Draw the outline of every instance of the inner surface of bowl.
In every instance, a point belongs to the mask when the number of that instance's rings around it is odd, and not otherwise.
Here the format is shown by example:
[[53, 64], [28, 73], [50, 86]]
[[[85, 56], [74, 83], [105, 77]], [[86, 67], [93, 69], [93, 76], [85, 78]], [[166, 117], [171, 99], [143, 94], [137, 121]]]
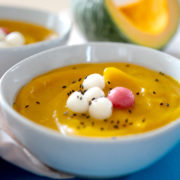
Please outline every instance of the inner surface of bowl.
[[60, 67], [79, 63], [104, 62], [127, 62], [143, 66], [154, 70], [163, 72], [180, 81], [180, 62], [175, 58], [163, 53], [150, 49], [133, 45], [113, 43], [88, 43], [90, 44], [57, 48], [35, 55], [19, 63], [13, 67], [2, 77], [0, 87], [0, 101], [3, 112], [15, 135], [22, 144], [43, 162], [54, 168], [67, 172], [83, 176], [96, 177], [111, 177], [120, 176], [131, 173], [146, 167], [156, 161], [169, 151], [178, 141], [180, 136], [180, 118], [164, 127], [151, 132], [128, 137], [110, 138], [102, 138], [98, 139], [90, 138], [72, 137], [64, 136], [34, 123], [18, 114], [12, 107], [15, 98], [20, 88], [36, 76]]
[[103, 46], [99, 43], [95, 44], [91, 43], [86, 45], [72, 46], [68, 47], [58, 48], [48, 52], [42, 53], [34, 57], [31, 57], [21, 63], [18, 64], [8, 71], [7, 75], [4, 76], [2, 83], [3, 88], [5, 81], [9, 87], [4, 93], [5, 96], [8, 100], [9, 105], [12, 105], [14, 100], [15, 96], [20, 88], [33, 78], [39, 75], [60, 67], [75, 64], [89, 62], [97, 63], [100, 62], [126, 62], [135, 64], [146, 67], [152, 69], [156, 71], [160, 71], [165, 73], [177, 80], [180, 81], [180, 71], [177, 69], [180, 68], [180, 64], [176, 58], [166, 55], [163, 53], [146, 48], [130, 45], [111, 43], [104, 43]]

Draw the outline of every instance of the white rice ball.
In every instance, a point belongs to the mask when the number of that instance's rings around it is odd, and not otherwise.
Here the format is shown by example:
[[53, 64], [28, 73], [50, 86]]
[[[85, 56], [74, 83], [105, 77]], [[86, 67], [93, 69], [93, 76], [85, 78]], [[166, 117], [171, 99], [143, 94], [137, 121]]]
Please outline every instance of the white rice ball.
[[81, 93], [76, 91], [77, 92], [72, 93], [69, 97], [67, 101], [66, 106], [68, 108], [72, 111], [78, 113], [83, 113], [88, 111], [88, 107], [89, 107], [88, 101]]
[[105, 83], [104, 78], [102, 75], [95, 73], [96, 74], [92, 74], [88, 76], [87, 77], [83, 82], [83, 87], [85, 90], [89, 89], [93, 87], [98, 87], [102, 89], [105, 87]]
[[97, 99], [93, 101], [92, 101], [91, 105], [89, 107], [89, 112], [90, 116], [96, 119], [100, 119], [100, 120], [108, 118], [112, 115], [112, 105], [111, 101], [107, 98], [106, 97], [102, 97]]
[[6, 36], [6, 34], [1, 28], [0, 30], [0, 41], [4, 41]]
[[0, 48], [5, 48], [10, 47], [9, 44], [3, 41], [0, 41]]
[[5, 39], [5, 40], [9, 45], [14, 46], [21, 46], [25, 44], [25, 40], [23, 35], [21, 33], [17, 32], [13, 32], [9, 34], [8, 34]]
[[84, 97], [89, 101], [91, 101], [94, 97], [96, 99], [100, 97], [104, 97], [105, 95], [103, 91], [98, 87], [93, 87], [89, 89], [85, 92]]

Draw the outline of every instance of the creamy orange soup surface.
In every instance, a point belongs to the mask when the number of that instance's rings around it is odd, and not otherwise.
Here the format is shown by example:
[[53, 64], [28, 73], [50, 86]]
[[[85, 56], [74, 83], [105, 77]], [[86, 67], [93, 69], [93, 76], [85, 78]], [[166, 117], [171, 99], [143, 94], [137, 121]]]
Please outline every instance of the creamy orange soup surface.
[[[97, 64], [78, 64], [60, 68], [34, 78], [23, 87], [18, 93], [13, 106], [15, 110], [32, 121], [36, 123], [54, 130], [64, 135], [74, 135], [94, 137], [111, 137], [142, 133], [153, 130], [168, 124], [176, 119], [180, 116], [180, 84], [175, 80], [162, 72], [158, 72], [136, 65], [124, 63], [101, 63]], [[88, 112], [84, 113], [75, 113], [66, 107], [66, 103], [69, 96], [75, 91], [80, 91], [84, 93], [82, 83], [87, 76], [94, 73], [98, 73], [104, 75], [105, 83], [105, 87], [103, 90], [106, 96], [114, 87], [125, 87], [131, 90], [135, 97], [135, 103], [133, 107], [124, 109], [114, 108], [113, 107], [112, 114], [109, 118], [100, 120], [91, 117]], [[105, 75], [104, 73], [107, 68], [109, 68]]]

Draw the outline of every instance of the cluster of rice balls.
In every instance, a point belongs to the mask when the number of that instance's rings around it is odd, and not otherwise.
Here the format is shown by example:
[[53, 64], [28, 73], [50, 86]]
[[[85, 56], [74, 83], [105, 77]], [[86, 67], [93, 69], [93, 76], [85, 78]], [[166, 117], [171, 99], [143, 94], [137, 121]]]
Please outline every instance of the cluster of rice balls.
[[87, 77], [83, 82], [83, 87], [86, 91], [83, 95], [80, 91], [76, 91], [70, 95], [68, 99], [67, 100], [66, 107], [72, 111], [76, 113], [84, 113], [88, 112], [90, 116], [90, 117], [101, 120], [109, 118], [112, 114], [112, 111], [113, 107], [123, 109], [128, 108], [133, 106], [135, 101], [134, 95], [132, 91], [124, 87], [117, 87], [113, 89], [109, 92], [107, 97], [105, 97], [105, 94], [103, 90], [105, 87], [105, 81], [103, 76], [95, 73], [88, 76]]
[[6, 28], [0, 27], [0, 48], [4, 48], [11, 47], [21, 46], [25, 44], [25, 39], [23, 35], [19, 32], [8, 32], [10, 31]]

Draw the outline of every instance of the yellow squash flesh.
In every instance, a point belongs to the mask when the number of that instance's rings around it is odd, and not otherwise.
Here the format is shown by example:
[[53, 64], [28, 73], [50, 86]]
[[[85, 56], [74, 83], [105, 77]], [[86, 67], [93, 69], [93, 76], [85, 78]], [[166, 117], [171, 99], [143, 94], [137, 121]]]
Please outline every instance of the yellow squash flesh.
[[179, 14], [180, 10], [179, 9], [178, 0], [140, 0], [137, 2], [127, 6], [120, 7], [112, 0], [105, 0], [105, 5], [112, 19], [117, 26], [126, 37], [131, 41], [138, 44], [155, 48], [159, 48], [164, 46], [174, 34], [177, 28], [179, 20]]

